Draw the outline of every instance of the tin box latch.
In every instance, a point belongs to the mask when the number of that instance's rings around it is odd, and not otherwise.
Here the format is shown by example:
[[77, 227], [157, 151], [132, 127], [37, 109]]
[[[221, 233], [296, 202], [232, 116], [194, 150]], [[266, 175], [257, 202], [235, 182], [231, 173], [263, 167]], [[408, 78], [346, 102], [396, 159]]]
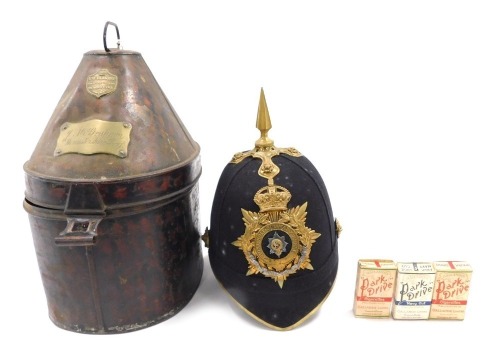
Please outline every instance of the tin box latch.
[[79, 184], [72, 184], [69, 193], [64, 212], [67, 217], [67, 226], [55, 239], [55, 243], [60, 246], [85, 246], [94, 245], [97, 235], [98, 225], [105, 215], [105, 207], [100, 194], [97, 188], [94, 184]]

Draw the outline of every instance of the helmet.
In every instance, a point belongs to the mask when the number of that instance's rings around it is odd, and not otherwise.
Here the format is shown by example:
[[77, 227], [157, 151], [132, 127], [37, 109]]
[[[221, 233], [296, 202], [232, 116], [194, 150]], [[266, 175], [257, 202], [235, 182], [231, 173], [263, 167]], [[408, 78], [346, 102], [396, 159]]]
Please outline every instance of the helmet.
[[327, 190], [321, 177], [311, 162], [296, 149], [275, 147], [273, 141], [267, 136], [271, 123], [264, 93], [261, 88], [257, 124], [262, 136], [256, 141], [254, 150], [236, 153], [221, 175], [216, 190], [211, 213], [210, 229], [206, 236], [208, 243], [210, 264], [216, 279], [245, 312], [265, 325], [280, 330], [288, 330], [298, 326], [314, 313], [326, 299], [334, 284], [338, 266], [338, 251], [337, 240], [341, 225], [334, 219]]

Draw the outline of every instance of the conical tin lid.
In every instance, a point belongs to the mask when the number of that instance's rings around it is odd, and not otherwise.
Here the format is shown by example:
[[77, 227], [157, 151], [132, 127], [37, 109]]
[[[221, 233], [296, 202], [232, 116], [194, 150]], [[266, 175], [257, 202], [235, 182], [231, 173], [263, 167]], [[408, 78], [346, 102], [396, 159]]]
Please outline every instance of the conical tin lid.
[[90, 51], [85, 53], [81, 62], [55, 109], [31, 157], [24, 165], [24, 170], [28, 175], [50, 179], [74, 181], [89, 181], [118, 180], [153, 174], [177, 168], [196, 158], [200, 150], [198, 145], [192, 138], [160, 87], [141, 54], [137, 52], [118, 49], [109, 50], [105, 44], [105, 50]]

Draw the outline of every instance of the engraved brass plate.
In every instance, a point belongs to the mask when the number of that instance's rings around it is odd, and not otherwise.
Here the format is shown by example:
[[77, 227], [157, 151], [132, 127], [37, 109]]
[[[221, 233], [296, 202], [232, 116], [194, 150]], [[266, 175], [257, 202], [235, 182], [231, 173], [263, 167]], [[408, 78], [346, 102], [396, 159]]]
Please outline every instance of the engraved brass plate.
[[66, 122], [61, 126], [56, 148], [54, 152], [54, 156], [70, 153], [87, 154], [85, 155], [100, 153], [111, 154], [123, 158], [127, 156], [127, 151], [130, 140], [131, 124], [124, 122], [110, 122], [97, 119], [94, 119], [79, 123], [72, 123]]
[[94, 96], [98, 98], [111, 93], [115, 91], [117, 87], [118, 77], [109, 72], [107, 69], [102, 69], [91, 75], [87, 76], [86, 88], [89, 93]]

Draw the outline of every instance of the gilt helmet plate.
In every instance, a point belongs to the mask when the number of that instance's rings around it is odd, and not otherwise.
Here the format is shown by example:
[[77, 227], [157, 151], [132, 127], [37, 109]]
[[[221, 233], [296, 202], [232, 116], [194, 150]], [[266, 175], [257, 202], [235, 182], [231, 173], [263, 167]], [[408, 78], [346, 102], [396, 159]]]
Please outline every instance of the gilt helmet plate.
[[248, 263], [248, 271], [246, 275], [261, 274], [272, 279], [282, 288], [287, 277], [302, 269], [314, 270], [309, 257], [312, 247], [316, 240], [321, 234], [314, 231], [306, 226], [307, 202], [291, 209], [279, 210], [271, 210], [276, 208], [285, 207], [292, 196], [287, 189], [279, 186], [268, 186], [259, 190], [254, 200], [260, 207], [260, 212], [256, 213], [242, 209], [243, 219], [245, 226], [245, 233], [232, 243], [242, 250]]

